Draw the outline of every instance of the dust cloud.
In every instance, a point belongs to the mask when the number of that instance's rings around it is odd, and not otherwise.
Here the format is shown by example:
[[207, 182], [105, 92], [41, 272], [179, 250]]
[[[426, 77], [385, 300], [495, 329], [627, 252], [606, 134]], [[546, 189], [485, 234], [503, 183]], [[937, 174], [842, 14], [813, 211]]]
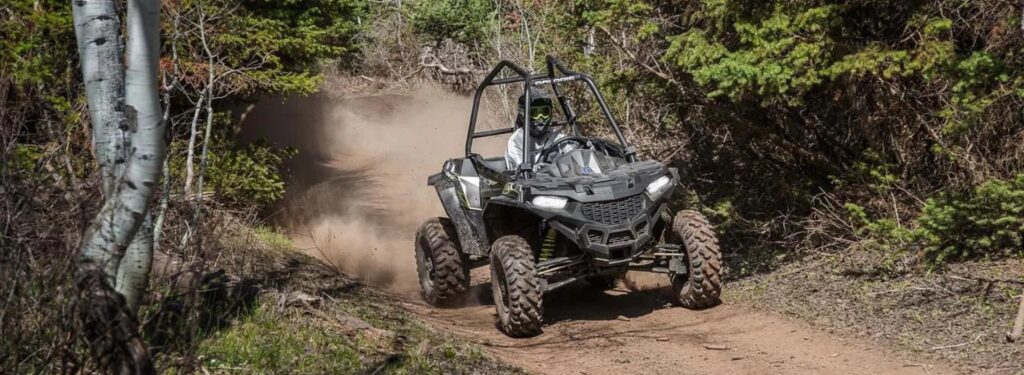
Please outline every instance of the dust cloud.
[[[427, 183], [427, 176], [438, 172], [446, 159], [463, 156], [471, 99], [446, 93], [436, 89], [421, 89], [417, 91], [352, 98], [335, 97], [327, 93], [310, 97], [266, 100], [256, 105], [246, 116], [239, 138], [243, 141], [263, 138], [278, 145], [295, 147], [300, 153], [286, 164], [291, 175], [283, 205], [274, 218], [289, 234], [296, 245], [311, 255], [319, 257], [366, 283], [400, 293], [414, 293], [418, 291], [413, 242], [417, 228], [427, 218], [445, 215], [434, 190]], [[495, 137], [474, 143], [474, 151], [487, 156], [501, 155], [505, 139]], [[484, 129], [500, 126], [501, 121], [483, 121], [478, 127]]]

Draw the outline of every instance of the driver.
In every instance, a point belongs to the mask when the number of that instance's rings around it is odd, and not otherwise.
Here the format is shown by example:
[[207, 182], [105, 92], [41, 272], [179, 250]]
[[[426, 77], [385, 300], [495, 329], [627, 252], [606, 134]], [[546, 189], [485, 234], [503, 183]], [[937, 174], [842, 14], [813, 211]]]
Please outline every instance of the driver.
[[[552, 100], [541, 90], [530, 88], [530, 113], [528, 117], [525, 113], [525, 95], [521, 95], [518, 100], [518, 106], [516, 120], [516, 128], [507, 142], [506, 161], [508, 170], [515, 170], [524, 160], [523, 131], [530, 131], [531, 143], [529, 151], [534, 160], [532, 162], [537, 163], [538, 154], [546, 146], [564, 137], [564, 134], [552, 130], [550, 126], [552, 114]], [[524, 121], [527, 117], [529, 126], [524, 126]]]

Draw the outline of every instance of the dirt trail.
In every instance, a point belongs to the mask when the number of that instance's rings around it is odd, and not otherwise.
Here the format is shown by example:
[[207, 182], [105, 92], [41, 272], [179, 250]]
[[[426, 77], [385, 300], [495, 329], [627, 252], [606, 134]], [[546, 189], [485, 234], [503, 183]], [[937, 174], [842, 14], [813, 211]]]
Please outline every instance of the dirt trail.
[[[458, 309], [436, 309], [425, 306], [417, 296], [412, 238], [419, 223], [429, 217], [443, 214], [434, 192], [425, 184], [428, 175], [437, 171], [444, 159], [461, 154], [470, 100], [427, 90], [405, 95], [382, 95], [357, 98], [336, 98], [328, 95], [286, 101], [270, 100], [257, 106], [243, 127], [242, 138], [268, 138], [278, 144], [298, 147], [300, 156], [290, 162], [293, 174], [281, 222], [292, 230], [295, 243], [363, 281], [398, 295], [407, 308], [443, 331], [449, 331], [478, 343], [501, 359], [536, 373], [551, 374], [831, 374], [952, 374], [939, 363], [909, 360], [862, 342], [835, 337], [782, 318], [727, 303], [701, 312], [669, 307], [662, 275], [655, 279], [635, 275], [642, 287], [632, 293], [622, 288], [607, 292], [596, 292], [583, 285], [568, 287], [545, 296], [546, 322], [542, 336], [528, 339], [508, 339], [494, 327], [494, 306], [486, 302]], [[474, 291], [484, 295], [489, 287], [487, 268], [474, 270]], [[497, 140], [476, 150], [500, 156], [503, 140]]]
[[[695, 311], [672, 307], [667, 301], [666, 286], [651, 279], [656, 275], [637, 275], [645, 285], [636, 291], [629, 291], [621, 283], [614, 291], [602, 292], [579, 285], [556, 291], [545, 297], [545, 323], [543, 335], [527, 339], [512, 339], [501, 334], [494, 325], [494, 306], [488, 303], [454, 309], [434, 309], [417, 300], [407, 299], [405, 306], [441, 330], [449, 331], [479, 344], [495, 356], [529, 371], [544, 374], [763, 374], [956, 374], [941, 363], [912, 360], [857, 340], [839, 338], [778, 316], [727, 303], [707, 310]], [[474, 291], [485, 297], [488, 284], [486, 269], [474, 271]]]

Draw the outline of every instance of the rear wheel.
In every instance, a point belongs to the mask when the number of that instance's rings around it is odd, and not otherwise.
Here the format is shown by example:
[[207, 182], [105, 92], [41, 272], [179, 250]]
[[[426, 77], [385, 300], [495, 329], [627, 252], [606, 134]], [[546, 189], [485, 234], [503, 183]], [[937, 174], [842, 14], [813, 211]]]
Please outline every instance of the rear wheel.
[[543, 313], [541, 283], [534, 273], [535, 265], [532, 248], [526, 240], [516, 235], [507, 235], [496, 240], [492, 246], [491, 255], [492, 291], [498, 316], [498, 327], [510, 337], [529, 337], [541, 333], [542, 317]]
[[462, 302], [469, 287], [469, 271], [467, 265], [468, 261], [458, 244], [456, 231], [450, 220], [446, 218], [437, 217], [428, 220], [420, 227], [417, 233], [415, 248], [416, 253], [417, 269], [423, 297], [431, 305], [441, 307], [448, 307], [457, 305]]
[[695, 211], [689, 210], [679, 211], [672, 222], [671, 241], [680, 244], [686, 254], [685, 262], [687, 269], [687, 274], [680, 274], [670, 273], [675, 298], [677, 303], [684, 307], [691, 308], [704, 308], [716, 305], [720, 302], [721, 286], [720, 272], [721, 268], [720, 252], [717, 239], [712, 226], [708, 222], [705, 216]]

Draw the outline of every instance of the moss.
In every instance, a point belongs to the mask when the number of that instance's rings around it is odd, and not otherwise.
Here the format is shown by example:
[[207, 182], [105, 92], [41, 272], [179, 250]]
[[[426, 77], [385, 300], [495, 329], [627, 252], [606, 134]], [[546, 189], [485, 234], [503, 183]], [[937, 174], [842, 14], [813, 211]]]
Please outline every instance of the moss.
[[277, 231], [274, 227], [260, 225], [253, 228], [253, 232], [262, 243], [275, 249], [284, 250], [294, 250], [295, 246], [291, 239], [284, 234]]
[[207, 369], [220, 372], [275, 373], [352, 373], [362, 367], [360, 352], [353, 346], [359, 342], [349, 342], [345, 336], [332, 334], [325, 330], [302, 321], [284, 317], [273, 312], [271, 308], [264, 305], [257, 309], [250, 315], [242, 318], [228, 329], [215, 333], [200, 344], [200, 360]]
[[[460, 342], [449, 336], [432, 331], [423, 323], [381, 297], [364, 290], [351, 293], [333, 294], [315, 311], [290, 309], [280, 313], [269, 299], [246, 315], [238, 317], [227, 327], [208, 334], [199, 345], [198, 357], [202, 366], [212, 373], [304, 374], [377, 372], [391, 374], [418, 374], [521, 373], [516, 369], [499, 363], [483, 354], [477, 347]], [[355, 332], [333, 316], [349, 315], [369, 323], [375, 329]]]

